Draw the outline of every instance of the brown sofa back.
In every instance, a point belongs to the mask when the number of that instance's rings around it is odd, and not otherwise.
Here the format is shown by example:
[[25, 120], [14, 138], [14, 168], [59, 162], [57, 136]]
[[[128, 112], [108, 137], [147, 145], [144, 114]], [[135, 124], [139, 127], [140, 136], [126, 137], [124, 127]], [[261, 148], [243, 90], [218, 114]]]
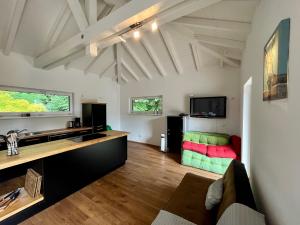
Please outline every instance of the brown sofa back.
[[218, 209], [217, 216], [217, 221], [221, 217], [223, 213], [231, 204], [235, 203], [239, 203], [247, 206], [255, 210], [256, 210], [256, 207], [249, 180], [244, 166], [242, 163], [236, 160], [233, 160], [227, 170], [223, 177], [224, 181], [223, 197]]

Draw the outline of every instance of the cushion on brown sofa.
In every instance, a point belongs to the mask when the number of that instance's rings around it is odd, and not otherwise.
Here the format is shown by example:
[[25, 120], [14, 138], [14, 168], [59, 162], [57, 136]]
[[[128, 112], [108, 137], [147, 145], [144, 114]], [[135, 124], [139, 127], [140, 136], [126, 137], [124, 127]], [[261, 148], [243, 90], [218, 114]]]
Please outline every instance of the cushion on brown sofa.
[[215, 181], [204, 177], [202, 177], [189, 173], [187, 173], [174, 193], [171, 198], [163, 209], [179, 216], [194, 223], [204, 225], [211, 225], [215, 221], [213, 217], [211, 212], [205, 208], [205, 204], [206, 194], [208, 190], [209, 185]]
[[236, 160], [233, 160], [225, 173], [223, 178], [224, 182], [223, 190], [223, 197], [218, 209], [217, 216], [217, 221], [221, 217], [223, 213], [231, 204], [235, 203], [239, 203], [247, 206], [255, 210], [256, 210], [256, 207], [251, 188], [247, 174], [244, 165], [240, 162]]

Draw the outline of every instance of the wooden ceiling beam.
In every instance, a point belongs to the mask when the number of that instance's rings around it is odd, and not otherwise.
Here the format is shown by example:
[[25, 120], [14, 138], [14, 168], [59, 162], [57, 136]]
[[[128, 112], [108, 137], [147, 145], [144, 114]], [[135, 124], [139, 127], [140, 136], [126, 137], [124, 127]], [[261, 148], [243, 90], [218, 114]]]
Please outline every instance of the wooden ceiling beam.
[[16, 1], [12, 1], [13, 7], [13, 11], [12, 16], [9, 21], [11, 21], [9, 23], [8, 34], [6, 42], [3, 53], [6, 55], [9, 55], [13, 47], [18, 31], [22, 18], [22, 16], [24, 12], [25, 6], [27, 1], [25, 0], [14, 0]]
[[122, 59], [122, 64], [123, 66], [129, 73], [136, 81], [140, 81], [140, 78], [139, 77], [129, 65], [130, 64], [128, 64], [123, 60]]
[[219, 46], [223, 47], [236, 49], [243, 50], [245, 47], [245, 42], [241, 41], [228, 39], [224, 38], [216, 37], [205, 35], [199, 34], [195, 34], [194, 37], [197, 40], [203, 43]]
[[114, 60], [114, 62], [110, 64], [101, 72], [100, 71], [99, 78], [100, 79], [105, 76], [106, 73], [116, 66], [116, 62]]
[[182, 74], [183, 72], [183, 68], [178, 56], [177, 52], [176, 51], [175, 46], [171, 37], [168, 31], [165, 29], [161, 27], [159, 30], [159, 32], [166, 47], [168, 51], [169, 55], [170, 56], [174, 66], [176, 70], [179, 74]]
[[193, 17], [183, 17], [174, 21], [173, 23], [184, 25], [192, 27], [205, 29], [212, 30], [225, 31], [234, 32], [245, 33], [249, 33], [251, 29], [251, 24], [249, 23], [241, 22], [229, 21], [213, 19], [208, 19]]
[[[144, 1], [136, 0], [132, 0], [107, 16], [96, 23], [90, 26], [84, 31], [72, 37], [68, 40], [35, 58], [34, 65], [39, 68], [42, 68], [52, 63], [73, 53], [78, 50], [78, 48], [85, 46], [92, 42], [96, 41], [100, 41], [105, 39], [109, 37], [113, 34], [117, 32], [121, 31], [133, 24], [152, 17], [161, 11], [166, 10], [184, 0], [150, 0]], [[72, 4], [77, 4], [72, 1], [67, 0]], [[73, 7], [76, 8], [78, 11], [78, 7]]]
[[161, 63], [159, 58], [152, 47], [152, 46], [148, 39], [144, 36], [141, 40], [141, 42], [144, 47], [150, 58], [153, 62], [155, 66], [158, 70], [162, 77], [163, 75], [163, 77], [167, 76], [167, 74], [164, 68]]
[[199, 49], [213, 56], [214, 57], [218, 58], [218, 59], [223, 61], [225, 63], [233, 67], [237, 67], [236, 68], [240, 67], [240, 64], [230, 59], [229, 59], [222, 54], [215, 50], [206, 46], [205, 46], [202, 44], [198, 42], [197, 44], [198, 44]]
[[146, 67], [141, 59], [135, 52], [131, 46], [127, 43], [122, 43], [122, 45], [133, 59], [135, 62], [140, 68], [148, 79], [152, 79], [152, 75], [151, 74]]
[[88, 26], [89, 25], [87, 19], [79, 1], [80, 0], [67, 0], [69, 6], [76, 22], [81, 32], [85, 30]]

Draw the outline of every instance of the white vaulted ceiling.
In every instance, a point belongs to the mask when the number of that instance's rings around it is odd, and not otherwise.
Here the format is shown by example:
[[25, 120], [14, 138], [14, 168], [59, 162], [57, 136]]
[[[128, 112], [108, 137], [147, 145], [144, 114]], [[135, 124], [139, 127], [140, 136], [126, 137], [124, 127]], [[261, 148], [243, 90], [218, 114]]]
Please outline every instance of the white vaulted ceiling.
[[[251, 27], [252, 17], [259, 0], [151, 0], [145, 1], [133, 0], [3, 0], [0, 3], [0, 47], [4, 54], [8, 55], [12, 52], [20, 53], [34, 58], [34, 65], [39, 68], [48, 69], [63, 65], [68, 69], [73, 68], [81, 70], [86, 74], [96, 74], [101, 77], [113, 74], [123, 83], [145, 79], [152, 79], [157, 76], [176, 76], [181, 74], [188, 68], [199, 70], [203, 66], [217, 63], [221, 66], [239, 67], [244, 46]], [[148, 23], [140, 29], [142, 34], [141, 40], [134, 40], [129, 33], [121, 36], [126, 39], [126, 43], [121, 42], [118, 38], [104, 39], [117, 32], [126, 29], [129, 25], [150, 18], [158, 22], [159, 28], [157, 32], [150, 32]], [[92, 42], [98, 43], [98, 57], [92, 57], [86, 53], [86, 47]], [[81, 33], [84, 37], [81, 40]]]

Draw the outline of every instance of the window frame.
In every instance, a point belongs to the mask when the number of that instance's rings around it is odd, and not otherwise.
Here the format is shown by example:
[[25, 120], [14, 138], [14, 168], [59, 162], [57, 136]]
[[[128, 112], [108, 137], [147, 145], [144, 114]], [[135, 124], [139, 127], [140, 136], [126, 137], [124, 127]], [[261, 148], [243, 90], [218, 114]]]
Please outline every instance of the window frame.
[[66, 92], [60, 91], [41, 89], [31, 88], [20, 87], [10, 86], [0, 85], [0, 90], [6, 91], [27, 92], [44, 94], [68, 96], [70, 100], [70, 110], [66, 112], [0, 112], [0, 119], [21, 118], [42, 117], [64, 117], [73, 116], [74, 104], [74, 93], [70, 92]]
[[[157, 116], [162, 116], [163, 114], [163, 95], [156, 95], [152, 96], [148, 96], [134, 97], [130, 97], [129, 102], [129, 114], [134, 115], [140, 115]], [[139, 99], [152, 99], [155, 98], [159, 98], [161, 99], [160, 103], [161, 107], [161, 111], [156, 112], [154, 111], [137, 112], [133, 111], [133, 101]]]

